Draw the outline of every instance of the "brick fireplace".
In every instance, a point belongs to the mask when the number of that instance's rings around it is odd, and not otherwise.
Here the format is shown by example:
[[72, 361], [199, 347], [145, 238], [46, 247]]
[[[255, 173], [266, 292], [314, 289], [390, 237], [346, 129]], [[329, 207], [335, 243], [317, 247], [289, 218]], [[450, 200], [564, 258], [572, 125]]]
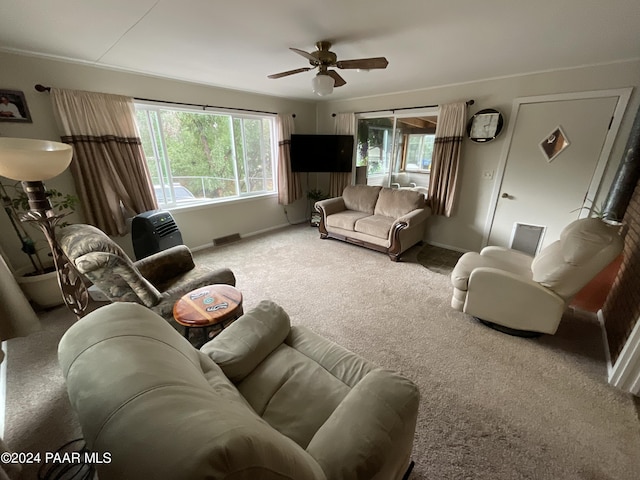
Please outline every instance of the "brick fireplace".
[[628, 226], [628, 232], [626, 236], [622, 262], [616, 278], [602, 309], [612, 365], [616, 362], [640, 315], [640, 181], [636, 186], [622, 221]]

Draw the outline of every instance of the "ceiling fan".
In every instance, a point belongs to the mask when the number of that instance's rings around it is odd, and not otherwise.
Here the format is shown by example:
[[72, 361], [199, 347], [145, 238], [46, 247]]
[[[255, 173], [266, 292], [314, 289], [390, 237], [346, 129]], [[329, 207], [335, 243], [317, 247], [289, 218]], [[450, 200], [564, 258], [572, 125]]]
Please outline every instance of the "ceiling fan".
[[305, 67], [269, 75], [268, 78], [273, 79], [281, 78], [290, 75], [304, 72], [318, 68], [319, 70], [312, 82], [313, 89], [316, 94], [323, 96], [331, 93], [334, 87], [339, 87], [345, 85], [346, 81], [334, 70], [328, 69], [335, 66], [339, 69], [359, 69], [363, 70], [380, 69], [387, 68], [388, 62], [385, 57], [377, 57], [338, 61], [335, 53], [330, 51], [331, 43], [327, 41], [321, 41], [316, 43], [317, 50], [311, 53], [295, 48], [289, 49], [306, 58], [312, 66], [310, 67]]

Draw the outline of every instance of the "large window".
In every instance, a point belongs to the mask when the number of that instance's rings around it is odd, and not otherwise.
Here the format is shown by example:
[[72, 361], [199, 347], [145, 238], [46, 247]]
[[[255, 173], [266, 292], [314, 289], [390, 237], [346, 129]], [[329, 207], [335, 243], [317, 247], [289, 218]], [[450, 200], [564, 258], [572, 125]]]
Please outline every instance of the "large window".
[[214, 201], [218, 199], [261, 195], [277, 191], [274, 179], [275, 163], [274, 117], [236, 113], [188, 110], [144, 104], [136, 104], [137, 121], [157, 200], [161, 207], [174, 207]]

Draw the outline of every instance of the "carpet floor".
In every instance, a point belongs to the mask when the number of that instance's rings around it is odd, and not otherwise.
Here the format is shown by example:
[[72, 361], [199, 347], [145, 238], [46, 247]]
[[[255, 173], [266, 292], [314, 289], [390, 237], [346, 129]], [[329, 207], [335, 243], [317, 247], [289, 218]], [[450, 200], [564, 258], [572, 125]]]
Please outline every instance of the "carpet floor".
[[417, 254], [417, 261], [426, 268], [436, 273], [444, 275], [450, 275], [457, 262], [464, 253], [426, 244], [420, 250]]
[[[397, 264], [385, 255], [334, 240], [320, 240], [316, 228], [296, 226], [195, 253], [196, 261], [230, 267], [236, 275], [246, 311], [263, 299], [270, 299], [282, 305], [294, 323], [304, 325], [381, 366], [398, 371], [413, 380], [420, 387], [421, 399], [413, 456], [416, 466], [410, 479], [501, 479], [638, 480], [640, 469], [640, 424], [632, 396], [609, 386], [599, 323], [593, 317], [568, 310], [556, 335], [530, 339], [511, 337], [488, 328], [449, 307], [451, 291], [448, 277], [423, 267], [417, 260], [421, 247], [411, 248]], [[80, 434], [77, 422], [70, 408], [56, 358], [57, 341], [74, 319], [65, 309], [57, 309], [42, 316], [44, 330], [36, 335], [8, 341], [7, 413], [5, 439], [15, 451], [51, 451]], [[33, 466], [25, 469], [25, 478], [35, 478]]]

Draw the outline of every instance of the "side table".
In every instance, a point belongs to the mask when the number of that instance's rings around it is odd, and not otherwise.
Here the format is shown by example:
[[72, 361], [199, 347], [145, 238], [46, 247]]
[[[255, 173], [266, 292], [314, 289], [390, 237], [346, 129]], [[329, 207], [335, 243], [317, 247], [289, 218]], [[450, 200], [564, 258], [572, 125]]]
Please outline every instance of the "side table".
[[191, 329], [197, 329], [202, 332], [202, 342], [196, 345], [197, 349], [216, 335], [235, 320], [243, 313], [241, 292], [234, 287], [224, 284], [215, 284], [202, 287], [187, 293], [176, 302], [173, 309], [173, 315], [176, 321], [185, 328], [184, 336], [189, 340]]

